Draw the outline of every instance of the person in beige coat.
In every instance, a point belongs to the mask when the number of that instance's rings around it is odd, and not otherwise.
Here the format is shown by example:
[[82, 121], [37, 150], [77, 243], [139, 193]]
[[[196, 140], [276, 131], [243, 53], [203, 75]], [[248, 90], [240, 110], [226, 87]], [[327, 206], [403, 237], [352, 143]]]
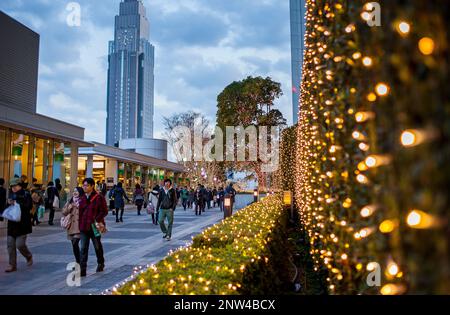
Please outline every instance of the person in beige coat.
[[79, 214], [79, 201], [84, 194], [84, 190], [80, 187], [76, 187], [73, 192], [73, 197], [67, 202], [62, 211], [62, 216], [70, 216], [70, 224], [67, 230], [68, 239], [71, 241], [74, 255], [77, 263], [80, 264], [80, 260], [81, 256], [79, 244], [80, 242]]

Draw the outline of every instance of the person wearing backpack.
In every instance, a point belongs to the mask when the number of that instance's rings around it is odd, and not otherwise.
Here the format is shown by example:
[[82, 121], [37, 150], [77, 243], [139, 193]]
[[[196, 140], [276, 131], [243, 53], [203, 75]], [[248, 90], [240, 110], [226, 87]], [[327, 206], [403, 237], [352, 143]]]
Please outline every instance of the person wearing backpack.
[[[170, 241], [171, 239], [173, 222], [174, 212], [177, 205], [177, 198], [175, 189], [172, 186], [172, 181], [169, 179], [164, 179], [164, 187], [160, 190], [157, 207], [157, 211], [159, 212], [159, 222], [161, 230], [163, 233], [163, 239]], [[166, 228], [165, 221], [166, 216], [168, 220], [168, 225]]]
[[105, 263], [103, 247], [101, 241], [101, 232], [106, 230], [104, 218], [107, 216], [108, 212], [105, 198], [95, 190], [95, 181], [91, 178], [86, 178], [83, 182], [83, 189], [85, 194], [80, 198], [79, 205], [79, 225], [80, 229], [81, 251], [80, 263], [81, 267], [81, 277], [85, 277], [87, 273], [87, 266], [89, 246], [90, 241], [92, 240], [97, 258], [97, 268], [96, 272], [100, 272], [104, 271]]
[[67, 231], [67, 238], [71, 241], [73, 253], [76, 261], [79, 265], [81, 262], [81, 256], [80, 249], [79, 245], [81, 236], [80, 237], [79, 216], [79, 203], [84, 195], [84, 190], [80, 187], [76, 187], [73, 192], [73, 196], [66, 204], [63, 208], [62, 214], [67, 221], [67, 226], [63, 226]]
[[20, 221], [16, 222], [8, 220], [7, 233], [7, 246], [9, 258], [9, 266], [4, 272], [9, 273], [17, 271], [17, 249], [26, 258], [28, 267], [33, 264], [33, 257], [26, 244], [27, 236], [32, 233], [31, 211], [32, 209], [32, 199], [30, 193], [23, 189], [21, 180], [19, 178], [15, 178], [10, 181], [10, 188], [8, 200], [8, 204], [12, 205], [16, 204], [20, 205], [21, 215]]

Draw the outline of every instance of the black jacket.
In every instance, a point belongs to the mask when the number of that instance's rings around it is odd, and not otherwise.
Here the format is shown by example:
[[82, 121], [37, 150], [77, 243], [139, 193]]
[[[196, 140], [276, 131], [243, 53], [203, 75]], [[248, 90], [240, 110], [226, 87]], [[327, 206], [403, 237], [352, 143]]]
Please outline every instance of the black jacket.
[[177, 197], [175, 189], [171, 188], [169, 190], [167, 194], [166, 193], [164, 189], [161, 189], [158, 200], [157, 209], [155, 210], [159, 211], [159, 209], [170, 209], [175, 210], [177, 203]]
[[10, 192], [9, 198], [15, 200], [21, 207], [21, 221], [19, 222], [8, 221], [7, 234], [8, 236], [17, 237], [25, 235], [31, 234], [32, 232], [31, 211], [33, 206], [32, 199], [30, 193], [22, 189], [16, 193]]
[[0, 188], [0, 212], [1, 214], [6, 207], [6, 198], [7, 192], [5, 188], [1, 187]]
[[205, 199], [204, 193], [202, 189], [197, 189], [194, 193], [194, 202], [198, 203], [202, 203], [206, 200]]
[[60, 199], [58, 189], [53, 186], [50, 186], [47, 188], [45, 202], [45, 207], [48, 209], [53, 207], [53, 203], [55, 199], [55, 195], [56, 196]]

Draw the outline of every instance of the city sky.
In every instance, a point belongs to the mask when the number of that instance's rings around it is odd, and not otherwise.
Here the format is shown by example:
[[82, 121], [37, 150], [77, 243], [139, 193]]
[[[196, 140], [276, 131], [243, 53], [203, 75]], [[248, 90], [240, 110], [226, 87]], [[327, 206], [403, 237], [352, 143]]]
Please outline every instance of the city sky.
[[[214, 124], [215, 120], [217, 95], [230, 83], [250, 76], [268, 76], [281, 83], [284, 94], [276, 103], [290, 125], [292, 118], [289, 1], [266, 0], [144, 0], [150, 22], [150, 41], [155, 47], [155, 121], [154, 138], [161, 138], [163, 132], [162, 117], [188, 110], [194, 110], [205, 114]], [[105, 143], [107, 65], [108, 43], [114, 36], [114, 17], [118, 14], [120, 0], [103, 0], [99, 1], [85, 0], [77, 1], [81, 7], [81, 27], [68, 27], [66, 20], [69, 13], [65, 8], [70, 1], [60, 0], [1, 0], [0, 9], [40, 34], [40, 58], [37, 108], [39, 113], [84, 127], [86, 140]]]

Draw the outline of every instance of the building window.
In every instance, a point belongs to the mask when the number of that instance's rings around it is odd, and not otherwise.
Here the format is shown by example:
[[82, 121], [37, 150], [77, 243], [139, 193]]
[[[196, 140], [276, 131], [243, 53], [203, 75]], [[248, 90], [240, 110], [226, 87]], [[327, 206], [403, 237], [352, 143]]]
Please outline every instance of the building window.
[[50, 156], [50, 145], [48, 140], [36, 138], [35, 143], [34, 149], [33, 172], [33, 178], [36, 178], [38, 184], [47, 184], [49, 178], [48, 165], [49, 160]]
[[30, 143], [29, 136], [22, 134], [12, 133], [11, 146], [11, 159], [10, 178], [19, 177], [23, 175], [28, 177], [32, 174], [29, 174], [29, 169], [31, 172], [31, 166], [29, 162], [30, 148]]

